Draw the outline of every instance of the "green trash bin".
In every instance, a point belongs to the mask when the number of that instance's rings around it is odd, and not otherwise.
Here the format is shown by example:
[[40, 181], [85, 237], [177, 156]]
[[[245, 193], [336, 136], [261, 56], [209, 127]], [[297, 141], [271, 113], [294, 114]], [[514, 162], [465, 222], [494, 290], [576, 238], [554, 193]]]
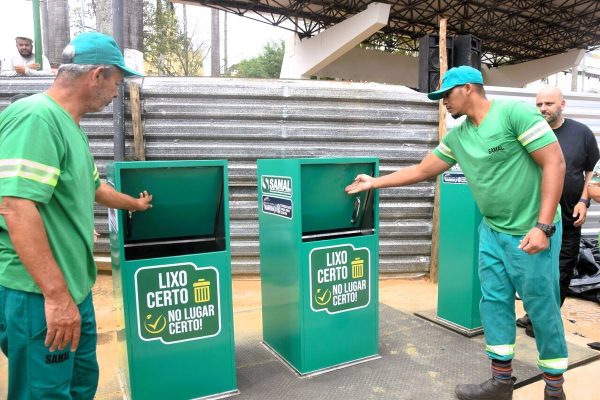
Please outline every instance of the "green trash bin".
[[144, 213], [110, 209], [108, 214], [115, 300], [120, 328], [117, 333], [120, 363], [120, 377], [127, 396], [135, 400], [152, 399], [188, 399], [237, 393], [235, 372], [229, 229], [227, 161], [153, 161], [149, 162], [115, 162], [107, 165], [107, 182], [119, 191], [136, 197], [145, 189], [153, 195], [153, 207]]
[[377, 175], [378, 161], [372, 158], [352, 158], [324, 159], [258, 159], [259, 230], [264, 344], [302, 376], [370, 360], [378, 357], [378, 191], [373, 191], [352, 195], [345, 194], [344, 188], [359, 174]]
[[443, 173], [440, 180], [440, 221], [439, 230], [438, 297], [437, 318], [439, 323], [455, 331], [467, 336], [474, 336], [483, 332], [480, 318], [479, 305], [481, 297], [480, 281], [478, 275], [478, 258], [479, 236], [478, 229], [481, 222], [482, 216], [475, 202], [465, 177], [459, 166], [455, 165], [450, 170]]

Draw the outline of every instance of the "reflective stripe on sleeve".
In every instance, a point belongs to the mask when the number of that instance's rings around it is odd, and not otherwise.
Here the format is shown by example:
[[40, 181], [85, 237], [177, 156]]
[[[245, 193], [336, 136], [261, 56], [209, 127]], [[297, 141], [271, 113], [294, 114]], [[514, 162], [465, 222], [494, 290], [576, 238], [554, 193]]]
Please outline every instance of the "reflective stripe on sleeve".
[[54, 187], [57, 183], [60, 175], [60, 170], [56, 168], [32, 161], [24, 159], [4, 159], [0, 161], [0, 179], [4, 178], [17, 177], [28, 179]]
[[450, 148], [447, 146], [442, 142], [437, 146], [438, 151], [444, 155], [445, 156], [452, 159], [452, 160], [456, 161]]
[[537, 139], [543, 136], [548, 132], [553, 131], [545, 120], [538, 122], [532, 127], [517, 137], [523, 146], [525, 146]]

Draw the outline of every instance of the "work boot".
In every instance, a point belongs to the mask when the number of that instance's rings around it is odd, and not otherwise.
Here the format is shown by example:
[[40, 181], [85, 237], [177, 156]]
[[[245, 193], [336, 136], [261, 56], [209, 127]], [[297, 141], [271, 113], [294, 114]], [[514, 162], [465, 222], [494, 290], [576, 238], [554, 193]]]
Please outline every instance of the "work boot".
[[560, 397], [556, 397], [550, 396], [546, 391], [544, 395], [544, 400], [566, 400], [567, 398], [563, 388], [563, 390]]
[[527, 327], [527, 325], [531, 324], [530, 320], [527, 314], [526, 313], [523, 317], [519, 318], [516, 320], [516, 324], [518, 327], [525, 328]]
[[461, 384], [456, 386], [455, 392], [459, 399], [464, 400], [512, 400], [513, 388], [516, 378], [512, 377], [507, 383], [504, 383], [499, 380], [492, 378], [480, 384]]
[[586, 345], [595, 350], [599, 350], [600, 352], [600, 342], [591, 342]]
[[529, 322], [529, 324], [525, 327], [525, 331], [526, 335], [531, 337], [534, 338], [535, 338], [535, 335], [533, 326], [531, 322]]

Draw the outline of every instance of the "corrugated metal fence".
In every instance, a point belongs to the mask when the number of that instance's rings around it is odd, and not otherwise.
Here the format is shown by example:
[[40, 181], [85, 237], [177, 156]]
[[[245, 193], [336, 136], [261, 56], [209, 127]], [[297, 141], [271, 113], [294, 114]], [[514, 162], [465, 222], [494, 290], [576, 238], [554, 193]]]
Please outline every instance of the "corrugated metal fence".
[[[215, 78], [145, 78], [140, 81], [143, 112], [143, 126], [147, 160], [204, 159], [229, 159], [230, 204], [233, 268], [235, 273], [255, 273], [259, 271], [256, 184], [255, 162], [257, 158], [374, 156], [379, 158], [382, 175], [418, 161], [437, 143], [437, 103], [429, 102], [424, 95], [400, 86], [303, 80], [254, 80]], [[431, 222], [434, 185], [432, 181], [403, 188], [388, 189], [381, 192], [381, 222], [380, 261], [382, 273], [428, 273], [431, 242]], [[105, 163], [113, 158], [113, 132], [112, 111], [110, 107], [101, 113], [91, 114], [82, 120], [82, 125], [88, 134], [92, 151], [103, 177]], [[587, 124], [600, 138], [600, 95], [567, 93], [566, 115]], [[47, 88], [51, 82], [47, 79], [23, 78], [0, 78], [0, 111], [8, 105], [10, 97], [18, 93], [37, 93]], [[512, 98], [534, 103], [535, 91], [511, 88], [486, 87], [489, 98]], [[97, 229], [102, 235], [97, 247], [99, 253], [108, 251], [106, 210], [98, 206], [96, 210]], [[599, 228], [600, 205], [593, 205], [584, 230], [585, 235], [597, 234]], [[131, 124], [126, 122], [126, 158], [133, 159]]]
[[[202, 159], [229, 159], [231, 234], [233, 270], [237, 273], [255, 273], [259, 271], [256, 184], [255, 162], [257, 158], [371, 156], [379, 158], [382, 175], [418, 161], [437, 143], [437, 103], [429, 102], [424, 95], [399, 86], [302, 80], [295, 81], [198, 78], [145, 78], [140, 82], [143, 112], [143, 126], [147, 160]], [[408, 187], [381, 191], [381, 214], [380, 268], [382, 272], [401, 273], [428, 272], [431, 243], [431, 222], [434, 185], [432, 181]], [[89, 136], [91, 148], [102, 175], [105, 163], [113, 154], [111, 108], [87, 117], [81, 123]], [[0, 108], [4, 108], [13, 94], [40, 92], [50, 85], [50, 80], [14, 78], [0, 80]], [[106, 210], [96, 207], [97, 229], [102, 234], [97, 251], [107, 252], [107, 233]], [[127, 122], [127, 158], [133, 158], [131, 125]]]

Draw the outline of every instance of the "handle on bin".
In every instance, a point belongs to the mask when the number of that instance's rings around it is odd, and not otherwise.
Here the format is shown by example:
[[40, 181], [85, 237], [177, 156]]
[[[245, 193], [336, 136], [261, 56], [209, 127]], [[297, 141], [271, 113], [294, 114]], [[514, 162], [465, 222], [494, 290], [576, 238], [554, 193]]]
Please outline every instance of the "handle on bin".
[[361, 201], [360, 199], [361, 198], [357, 196], [355, 199], [354, 203], [354, 207], [352, 215], [351, 220], [350, 219], [351, 224], [355, 224], [357, 220], [359, 214]]
[[132, 233], [133, 217], [133, 213], [132, 211], [128, 211], [127, 213], [126, 224], [126, 237], [130, 237]]

